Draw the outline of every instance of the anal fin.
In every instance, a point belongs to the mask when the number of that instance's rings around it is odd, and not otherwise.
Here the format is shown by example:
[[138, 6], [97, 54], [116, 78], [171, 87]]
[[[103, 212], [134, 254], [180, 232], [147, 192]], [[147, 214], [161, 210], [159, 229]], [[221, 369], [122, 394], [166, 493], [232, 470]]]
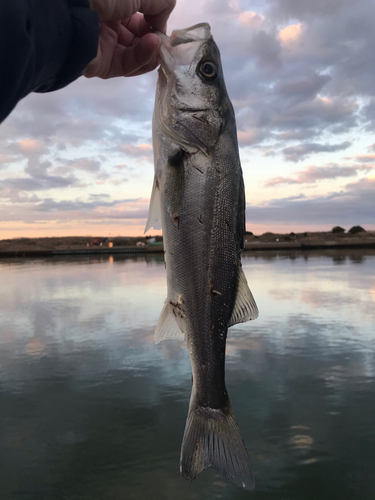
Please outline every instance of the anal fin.
[[238, 287], [236, 299], [232, 313], [231, 317], [228, 323], [228, 327], [232, 326], [236, 324], [256, 319], [258, 317], [259, 313], [257, 306], [250, 290], [245, 276], [241, 265], [239, 266]]

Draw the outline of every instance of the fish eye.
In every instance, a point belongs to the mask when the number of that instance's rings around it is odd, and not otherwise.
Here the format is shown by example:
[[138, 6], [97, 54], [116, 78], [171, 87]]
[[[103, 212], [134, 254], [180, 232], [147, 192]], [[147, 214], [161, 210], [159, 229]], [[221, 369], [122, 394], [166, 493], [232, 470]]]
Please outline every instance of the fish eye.
[[206, 61], [200, 64], [199, 70], [202, 76], [207, 79], [211, 80], [215, 78], [217, 74], [216, 66], [215, 64], [211, 62]]

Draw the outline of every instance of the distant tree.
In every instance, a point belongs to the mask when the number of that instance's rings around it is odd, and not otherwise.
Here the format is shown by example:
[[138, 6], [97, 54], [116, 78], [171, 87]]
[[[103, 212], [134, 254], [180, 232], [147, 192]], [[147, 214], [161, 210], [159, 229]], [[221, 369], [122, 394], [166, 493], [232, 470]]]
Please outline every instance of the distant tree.
[[249, 231], [245, 231], [246, 236], [253, 236], [253, 232]]
[[351, 234], [355, 234], [363, 232], [366, 232], [366, 230], [360, 226], [359, 225], [357, 226], [353, 226], [348, 232]]
[[334, 233], [344, 233], [345, 231], [345, 229], [339, 226], [335, 226], [332, 230], [331, 232]]

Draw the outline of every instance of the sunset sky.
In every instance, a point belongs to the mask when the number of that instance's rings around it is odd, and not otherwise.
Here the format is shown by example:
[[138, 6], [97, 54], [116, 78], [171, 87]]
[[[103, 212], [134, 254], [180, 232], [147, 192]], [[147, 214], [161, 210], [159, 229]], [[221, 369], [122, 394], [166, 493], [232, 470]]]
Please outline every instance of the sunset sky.
[[[239, 142], [247, 196], [247, 228], [257, 234], [267, 231], [279, 232], [329, 230], [337, 224], [346, 228], [359, 224], [368, 229], [375, 229], [375, 4], [368, 0], [179, 0], [170, 20], [168, 32], [204, 21], [210, 23], [213, 35], [220, 49], [228, 91], [236, 111]], [[151, 124], [156, 78], [155, 71], [148, 75], [131, 79], [95, 80], [80, 79], [63, 90], [49, 94], [33, 94], [24, 99], [0, 127], [0, 237], [91, 235], [109, 236], [142, 234], [147, 216], [153, 176]]]

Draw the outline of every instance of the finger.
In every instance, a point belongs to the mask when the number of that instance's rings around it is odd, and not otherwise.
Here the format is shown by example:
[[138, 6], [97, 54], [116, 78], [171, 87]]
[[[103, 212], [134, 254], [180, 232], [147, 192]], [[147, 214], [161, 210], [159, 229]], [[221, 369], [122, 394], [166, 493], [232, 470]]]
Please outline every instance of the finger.
[[135, 40], [136, 36], [130, 31], [122, 24], [121, 23], [120, 31], [118, 35], [118, 43], [126, 47], [132, 46]]
[[[142, 1], [139, 11], [145, 13], [145, 20], [149, 25], [158, 30], [164, 33], [166, 32], [167, 23], [168, 19], [176, 4], [176, 0], [164, 0], [158, 4], [162, 4], [162, 9], [158, 12], [154, 13], [146, 9], [142, 10]], [[147, 0], [146, 3], [150, 3]]]
[[122, 25], [137, 37], [141, 38], [150, 32], [150, 26], [145, 20], [143, 14], [137, 13], [127, 19], [123, 20]]
[[90, 7], [98, 13], [101, 21], [115, 20], [119, 20], [130, 17], [137, 12], [145, 13], [147, 23], [159, 30], [164, 30], [170, 14], [174, 8], [177, 0], [134, 0], [130, 1], [120, 0], [90, 0]]
[[117, 46], [117, 35], [115, 31], [110, 28], [107, 24], [102, 22], [100, 26], [99, 44], [97, 56], [89, 63], [84, 72], [84, 76], [88, 78], [97, 77], [105, 78], [109, 71], [110, 70], [113, 54]]
[[156, 67], [158, 59], [158, 50], [160, 45], [160, 41], [158, 36], [154, 34], [149, 34], [140, 39], [133, 45], [129, 47], [118, 46], [113, 54], [112, 62], [110, 70], [105, 78], [123, 76], [127, 76], [132, 74], [149, 64], [154, 67]]
[[100, 23], [102, 26], [106, 26], [108, 28], [112, 30], [118, 35], [120, 31], [121, 27], [121, 22], [119, 21], [109, 21]]

